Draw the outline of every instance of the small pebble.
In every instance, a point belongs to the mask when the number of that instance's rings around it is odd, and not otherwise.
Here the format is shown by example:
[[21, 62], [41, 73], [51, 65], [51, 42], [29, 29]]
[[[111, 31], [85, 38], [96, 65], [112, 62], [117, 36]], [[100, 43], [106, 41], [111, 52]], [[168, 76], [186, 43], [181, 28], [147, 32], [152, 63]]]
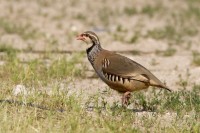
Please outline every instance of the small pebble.
[[23, 85], [16, 85], [13, 89], [13, 95], [17, 96], [18, 95], [27, 95], [27, 91], [25, 86]]

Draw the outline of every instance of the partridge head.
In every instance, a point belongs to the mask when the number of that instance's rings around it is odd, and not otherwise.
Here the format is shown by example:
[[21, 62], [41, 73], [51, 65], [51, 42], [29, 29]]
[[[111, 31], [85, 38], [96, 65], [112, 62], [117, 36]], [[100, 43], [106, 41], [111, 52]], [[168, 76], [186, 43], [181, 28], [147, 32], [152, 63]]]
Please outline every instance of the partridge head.
[[111, 88], [121, 93], [123, 93], [122, 100], [122, 105], [128, 105], [131, 92], [146, 89], [150, 86], [154, 86], [160, 88], [167, 89], [165, 90], [172, 91], [164, 84], [154, 75], [147, 69], [143, 66], [136, 62], [126, 57], [104, 49], [102, 48], [98, 37], [94, 32], [90, 31], [86, 31], [78, 36], [77, 39], [80, 40], [84, 41], [85, 43], [89, 44], [89, 48], [86, 49], [88, 59], [98, 76]]
[[91, 45], [96, 44], [100, 44], [98, 36], [93, 32], [89, 31], [87, 31], [83, 33], [78, 36], [77, 35], [77, 40], [81, 40], [88, 44], [93, 44]]

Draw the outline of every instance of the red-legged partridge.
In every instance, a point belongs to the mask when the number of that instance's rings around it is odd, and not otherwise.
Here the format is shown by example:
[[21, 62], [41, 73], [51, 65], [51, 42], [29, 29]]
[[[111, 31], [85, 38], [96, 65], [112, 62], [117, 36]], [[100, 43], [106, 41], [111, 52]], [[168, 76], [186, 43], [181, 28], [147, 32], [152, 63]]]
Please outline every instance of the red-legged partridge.
[[123, 93], [122, 101], [122, 105], [128, 105], [131, 92], [139, 90], [146, 89], [150, 86], [153, 86], [166, 89], [170, 91], [171, 91], [168, 87], [164, 85], [161, 81], [148, 70], [144, 67], [136, 62], [124, 56], [115, 53], [104, 49], [102, 48], [98, 37], [95, 33], [90, 31], [86, 31], [78, 36], [77, 39], [86, 42], [87, 44], [91, 44], [91, 46], [86, 50], [88, 58], [88, 59], [99, 77], [111, 88], [121, 93]]

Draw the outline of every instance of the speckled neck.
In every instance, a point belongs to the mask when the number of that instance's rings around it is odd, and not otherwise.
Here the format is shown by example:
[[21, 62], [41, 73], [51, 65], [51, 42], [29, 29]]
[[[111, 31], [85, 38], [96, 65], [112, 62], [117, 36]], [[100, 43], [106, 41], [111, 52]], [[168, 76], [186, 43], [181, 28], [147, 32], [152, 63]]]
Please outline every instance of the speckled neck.
[[92, 65], [93, 65], [93, 64], [95, 60], [98, 56], [98, 54], [102, 49], [101, 45], [99, 44], [93, 43], [91, 47], [90, 47], [86, 50], [88, 58], [88, 59]]

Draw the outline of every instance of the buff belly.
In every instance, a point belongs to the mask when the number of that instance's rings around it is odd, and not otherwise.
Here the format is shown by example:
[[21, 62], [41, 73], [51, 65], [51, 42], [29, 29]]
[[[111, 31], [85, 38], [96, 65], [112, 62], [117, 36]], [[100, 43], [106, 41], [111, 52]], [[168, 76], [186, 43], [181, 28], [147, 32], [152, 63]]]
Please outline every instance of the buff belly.
[[123, 92], [121, 93], [125, 92], [130, 91], [130, 92], [135, 91], [146, 89], [150, 86], [149, 85], [139, 81], [134, 80], [130, 80], [130, 81], [125, 82], [127, 81], [123, 82], [125, 83], [116, 82], [108, 81], [106, 82], [109, 87], [119, 92]]

